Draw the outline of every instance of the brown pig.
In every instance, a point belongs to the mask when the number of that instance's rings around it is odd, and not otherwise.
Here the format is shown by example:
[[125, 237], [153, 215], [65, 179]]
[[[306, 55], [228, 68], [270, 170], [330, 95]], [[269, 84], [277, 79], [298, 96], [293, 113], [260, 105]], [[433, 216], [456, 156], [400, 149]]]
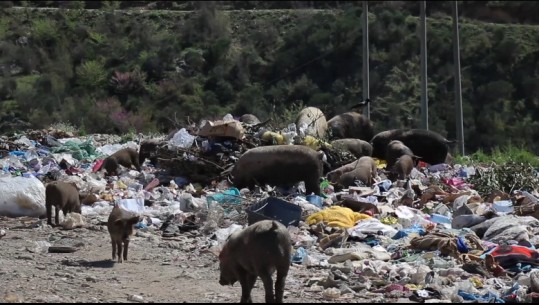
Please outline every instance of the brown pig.
[[117, 175], [118, 165], [121, 165], [129, 169], [133, 166], [140, 172], [141, 168], [139, 162], [139, 155], [137, 151], [131, 148], [125, 148], [116, 152], [105, 159], [103, 163], [102, 168], [106, 170], [109, 175]]
[[[220, 267], [220, 277], [219, 284], [224, 285], [233, 285], [236, 281], [240, 282], [242, 288], [241, 303], [252, 303], [251, 292], [258, 277], [260, 277], [264, 285], [266, 303], [282, 303], [286, 279], [291, 262], [291, 248], [292, 242], [288, 231], [284, 225], [274, 220], [261, 220], [242, 230], [234, 232], [227, 240], [219, 255]], [[275, 294], [274, 296], [272, 275], [276, 270]]]
[[368, 142], [360, 139], [350, 138], [342, 139], [335, 140], [330, 143], [335, 148], [344, 150], [350, 152], [354, 157], [359, 158], [363, 156], [371, 156], [373, 151], [372, 145]]
[[327, 123], [328, 127], [328, 131], [330, 131], [332, 139], [355, 138], [361, 139], [366, 141], [370, 141], [373, 136], [373, 132], [374, 128], [372, 121], [365, 116], [357, 112], [353, 111], [349, 111], [335, 116], [330, 119]]
[[60, 181], [55, 181], [47, 184], [45, 192], [47, 223], [52, 226], [52, 206], [55, 206], [55, 224], [59, 226], [59, 211], [62, 210], [64, 217], [69, 213], [73, 212], [81, 214], [81, 208], [79, 191], [75, 183], [68, 183]]
[[250, 125], [254, 125], [262, 123], [260, 121], [255, 115], [251, 114], [245, 114], [240, 117], [239, 121], [246, 124]]
[[410, 148], [408, 147], [402, 142], [398, 140], [392, 140], [387, 146], [385, 159], [387, 162], [387, 168], [390, 169], [392, 168], [398, 158], [403, 155], [408, 155], [414, 158], [414, 154]]
[[250, 188], [254, 187], [256, 183], [283, 186], [299, 182], [304, 181], [307, 194], [315, 193], [320, 195], [320, 189], [319, 178], [322, 177], [322, 163], [323, 153], [314, 150], [306, 146], [296, 145], [274, 145], [253, 148], [249, 150], [241, 156], [235, 164], [231, 172], [233, 179], [233, 184], [240, 189], [246, 187]]
[[331, 171], [327, 173], [326, 178], [332, 183], [338, 183], [339, 180], [342, 175], [353, 170], [357, 167], [358, 160], [351, 162]]
[[409, 176], [411, 172], [414, 167], [414, 158], [413, 158], [409, 155], [402, 155], [397, 159], [392, 168], [391, 171], [393, 175], [397, 175], [398, 179], [403, 180], [407, 179]]
[[139, 150], [139, 165], [143, 164], [147, 158], [148, 159], [149, 159], [151, 164], [154, 166], [158, 165], [157, 164], [157, 152], [159, 147], [162, 143], [158, 140], [156, 139], [152, 139], [150, 140], [146, 140], [142, 142], [141, 142]]
[[378, 176], [376, 163], [371, 157], [365, 156], [359, 159], [354, 169], [342, 174], [337, 182], [344, 187], [353, 186], [356, 179], [364, 183], [365, 185], [371, 187], [375, 180]]
[[[112, 250], [112, 258], [113, 262], [118, 254], [118, 263], [122, 263], [122, 249], [123, 251], [123, 260], [127, 260], [130, 237], [134, 232], [134, 225], [140, 221], [140, 217], [133, 212], [125, 210], [116, 204], [111, 212], [108, 219], [107, 226], [111, 238]], [[123, 243], [123, 249], [121, 248]]]

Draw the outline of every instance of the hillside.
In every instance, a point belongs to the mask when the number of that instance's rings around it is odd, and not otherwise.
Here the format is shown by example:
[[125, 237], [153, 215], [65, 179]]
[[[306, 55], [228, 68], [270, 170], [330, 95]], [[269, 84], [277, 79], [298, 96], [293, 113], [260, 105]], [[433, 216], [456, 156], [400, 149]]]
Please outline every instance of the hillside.
[[[165, 131], [184, 120], [251, 112], [264, 119], [297, 108], [298, 104], [318, 106], [329, 116], [344, 110], [361, 100], [361, 3], [341, 5], [341, 9], [295, 9], [219, 10], [211, 3], [200, 4], [192, 11], [157, 10], [67, 9], [8, 8], [2, 10], [0, 22], [0, 64], [4, 73], [0, 84], [0, 115], [4, 121], [16, 117], [39, 128], [58, 121], [70, 122], [87, 132]], [[534, 25], [483, 22], [463, 17], [460, 22], [462, 81], [466, 150], [471, 153], [479, 148], [486, 150], [508, 144], [524, 146], [539, 154], [538, 104], [539, 78], [538, 70], [539, 28]], [[378, 130], [403, 127], [418, 127], [420, 106], [418, 17], [406, 4], [389, 2], [371, 6], [369, 15], [372, 118]], [[453, 85], [451, 18], [433, 4], [428, 17], [429, 128], [455, 139], [455, 119]]]

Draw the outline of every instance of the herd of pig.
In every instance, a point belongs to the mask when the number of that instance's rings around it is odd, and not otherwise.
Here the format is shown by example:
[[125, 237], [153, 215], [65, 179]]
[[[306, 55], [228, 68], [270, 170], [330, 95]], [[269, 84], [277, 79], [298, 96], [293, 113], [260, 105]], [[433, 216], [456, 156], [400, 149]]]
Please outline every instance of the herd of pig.
[[[272, 145], [253, 148], [244, 153], [236, 162], [230, 174], [232, 181], [237, 188], [251, 188], [258, 184], [289, 186], [303, 180], [307, 194], [320, 194], [320, 178], [326, 177], [334, 186], [344, 188], [354, 185], [357, 180], [370, 187], [378, 177], [378, 171], [374, 158], [386, 160], [388, 170], [384, 172], [390, 180], [407, 179], [418, 160], [433, 164], [444, 163], [450, 158], [448, 144], [452, 143], [435, 132], [417, 129], [407, 130], [389, 130], [373, 135], [373, 123], [358, 112], [352, 111], [338, 115], [327, 121], [321, 110], [313, 107], [307, 107], [300, 112], [296, 121], [297, 126], [303, 128], [305, 134], [321, 139], [332, 139], [330, 145], [339, 147], [350, 152], [358, 160], [333, 169], [326, 161], [324, 153], [302, 145]], [[289, 269], [292, 243], [287, 228], [277, 221], [264, 220], [251, 225], [243, 230], [237, 231], [228, 238], [219, 254], [221, 276], [219, 281], [221, 285], [230, 285], [239, 280], [242, 288], [241, 302], [251, 302], [251, 291], [257, 278], [261, 277], [266, 294], [266, 302], [282, 302], [286, 277]], [[133, 233], [134, 227], [140, 220], [138, 216], [115, 205], [108, 219], [107, 227], [111, 238], [112, 250], [112, 259], [121, 262], [127, 260], [129, 238]], [[55, 223], [59, 224], [59, 210], [65, 214], [73, 212], [81, 213], [81, 196], [76, 184], [55, 181], [46, 184], [46, 200], [47, 222], [52, 226], [52, 207], [55, 207]], [[117, 175], [119, 165], [128, 168], [133, 167], [140, 171], [140, 166], [149, 156], [146, 145], [155, 145], [151, 141], [141, 143], [140, 153], [131, 148], [122, 149], [106, 158], [100, 167], [109, 175]], [[246, 124], [255, 124], [260, 122], [254, 115], [244, 115], [239, 120]], [[272, 275], [277, 272], [274, 294]]]
[[[448, 145], [453, 142], [432, 131], [417, 129], [406, 130], [402, 129], [387, 130], [373, 136], [373, 123], [359, 112], [351, 111], [336, 116], [327, 121], [322, 111], [314, 107], [307, 107], [298, 114], [295, 125], [302, 130], [303, 134], [321, 139], [331, 139], [330, 146], [348, 151], [358, 160], [336, 168], [327, 162], [323, 150], [317, 151], [303, 145], [280, 145], [262, 146], [248, 150], [239, 158], [231, 172], [232, 180], [235, 186], [252, 188], [256, 184], [264, 184], [289, 186], [300, 181], [304, 181], [307, 194], [320, 194], [320, 178], [325, 177], [334, 185], [340, 188], [344, 188], [354, 185], [357, 180], [369, 187], [379, 178], [375, 158], [386, 160], [387, 164], [384, 174], [393, 181], [397, 179], [406, 180], [419, 160], [430, 164], [449, 163], [451, 158]], [[252, 115], [239, 118], [252, 124], [260, 121]]]

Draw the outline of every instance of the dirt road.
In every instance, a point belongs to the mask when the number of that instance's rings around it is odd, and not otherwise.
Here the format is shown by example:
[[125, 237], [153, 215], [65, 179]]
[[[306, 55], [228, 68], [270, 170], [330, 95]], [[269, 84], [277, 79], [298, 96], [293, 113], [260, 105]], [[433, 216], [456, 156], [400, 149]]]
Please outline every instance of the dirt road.
[[[207, 253], [208, 237], [188, 233], [170, 240], [163, 239], [157, 230], [144, 232], [139, 230], [130, 243], [128, 261], [120, 264], [112, 262], [110, 239], [103, 219], [94, 219], [84, 228], [69, 230], [44, 226], [45, 221], [32, 218], [20, 218], [16, 219], [0, 218], [0, 229], [5, 230], [6, 235], [0, 238], [0, 248], [2, 252], [0, 256], [0, 302], [129, 302], [133, 301], [144, 302], [239, 302], [241, 291], [239, 283], [232, 286], [222, 286], [218, 284], [219, 272], [217, 259], [212, 253]], [[323, 300], [321, 292], [308, 292], [304, 283], [315, 274], [325, 274], [323, 270], [315, 270], [293, 265], [286, 282], [285, 302], [327, 302], [333, 300]], [[77, 251], [70, 253], [48, 253], [37, 248], [38, 241], [48, 241], [51, 245], [74, 247]], [[264, 302], [263, 283], [258, 280], [253, 292], [253, 302]], [[360, 302], [361, 299], [340, 297], [339, 302]]]

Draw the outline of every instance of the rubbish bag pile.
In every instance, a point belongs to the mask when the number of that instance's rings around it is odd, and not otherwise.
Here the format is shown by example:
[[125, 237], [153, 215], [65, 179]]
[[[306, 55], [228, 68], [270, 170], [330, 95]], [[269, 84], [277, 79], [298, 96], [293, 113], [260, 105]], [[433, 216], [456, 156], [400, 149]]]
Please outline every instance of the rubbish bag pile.
[[[221, 246], [232, 232], [263, 219], [275, 219], [287, 226], [293, 241], [291, 263], [304, 269], [304, 288], [334, 301], [352, 292], [380, 301], [399, 297], [418, 302], [536, 302], [539, 298], [539, 214], [539, 194], [533, 189], [514, 189], [509, 193], [503, 190], [482, 188], [479, 193], [469, 181], [477, 181], [487, 168], [461, 165], [416, 163], [406, 179], [388, 179], [387, 160], [374, 159], [377, 173], [371, 184], [354, 180], [357, 184], [339, 188], [328, 174], [359, 158], [353, 152], [340, 149], [315, 137], [307, 135], [294, 124], [282, 130], [271, 130], [263, 123], [246, 124], [227, 115], [220, 121], [205, 121], [198, 127], [182, 128], [168, 137], [148, 137], [141, 134], [137, 140], [120, 143], [120, 137], [108, 135], [78, 136], [51, 129], [0, 137], [0, 216], [26, 216], [43, 218], [45, 214], [45, 185], [52, 181], [74, 182], [80, 192], [83, 206], [79, 216], [63, 217], [63, 227], [70, 228], [83, 226], [86, 222], [103, 223], [115, 204], [142, 216], [136, 228], [156, 227], [163, 238], [178, 236], [189, 232], [207, 237], [211, 249]], [[256, 184], [251, 187], [238, 187], [231, 176], [234, 165], [246, 152], [256, 147], [277, 145], [304, 146], [323, 151], [324, 173], [318, 182], [320, 193], [305, 193], [312, 183], [306, 181], [285, 185]], [[141, 171], [121, 166], [118, 176], [108, 175], [102, 165], [105, 158], [124, 148], [133, 148], [140, 153]]]

